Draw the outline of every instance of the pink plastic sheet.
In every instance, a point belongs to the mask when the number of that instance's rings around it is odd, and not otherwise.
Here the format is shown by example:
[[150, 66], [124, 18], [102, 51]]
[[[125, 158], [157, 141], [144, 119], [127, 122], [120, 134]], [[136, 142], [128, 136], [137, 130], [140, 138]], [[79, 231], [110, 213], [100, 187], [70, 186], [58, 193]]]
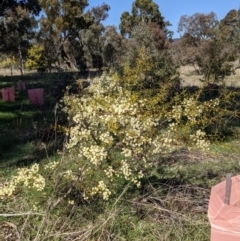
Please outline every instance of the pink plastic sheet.
[[18, 90], [21, 91], [25, 91], [26, 90], [26, 86], [25, 82], [19, 81], [17, 83]]
[[2, 91], [2, 97], [3, 101], [14, 102], [15, 100], [15, 89], [13, 87], [9, 87], [7, 88], [3, 88]]
[[34, 105], [39, 106], [43, 105], [43, 95], [44, 89], [42, 88], [37, 88], [39, 89], [34, 89], [28, 90], [28, 97], [29, 95], [30, 104]]
[[226, 181], [221, 182], [212, 188], [209, 202], [208, 215], [209, 220], [211, 225], [211, 241], [240, 241], [240, 175], [231, 178], [232, 183], [231, 188], [230, 202], [229, 205], [224, 203], [225, 195]]

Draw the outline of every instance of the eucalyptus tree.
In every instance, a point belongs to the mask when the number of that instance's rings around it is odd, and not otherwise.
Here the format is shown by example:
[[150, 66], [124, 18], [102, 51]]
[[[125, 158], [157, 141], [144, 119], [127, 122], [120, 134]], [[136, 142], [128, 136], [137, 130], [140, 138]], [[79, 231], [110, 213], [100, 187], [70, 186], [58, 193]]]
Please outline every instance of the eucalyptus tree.
[[32, 14], [37, 15], [38, 15], [41, 10], [40, 3], [39, 5], [39, 0], [1, 0], [0, 3], [0, 17], [4, 16], [7, 11], [11, 10], [13, 11], [18, 7], [24, 8], [29, 10]]
[[231, 54], [231, 56], [233, 60], [239, 55], [240, 47], [239, 38], [240, 40], [240, 9], [237, 10], [233, 9], [234, 10], [230, 10], [224, 18], [220, 21], [219, 28], [222, 41], [224, 41], [225, 42], [228, 49]]
[[19, 1], [9, 0], [5, 0], [0, 3], [0, 51], [2, 55], [13, 56], [19, 61], [18, 66], [22, 75], [24, 68], [24, 62], [26, 58], [27, 51], [29, 47], [31, 42], [35, 35], [35, 30], [37, 26], [37, 22], [34, 16], [38, 15], [41, 9], [38, 1], [34, 0]]
[[89, 10], [87, 14], [92, 18], [92, 23], [89, 27], [84, 29], [80, 31], [80, 35], [83, 46], [84, 55], [87, 61], [89, 67], [92, 67], [100, 69], [103, 65], [103, 44], [104, 38], [103, 36], [105, 29], [104, 25], [102, 23], [108, 16], [108, 12], [110, 8], [110, 6], [104, 3], [103, 4], [97, 7], [93, 7]]
[[[168, 28], [171, 24], [165, 20], [161, 13], [158, 5], [152, 0], [136, 0], [132, 3], [132, 7], [131, 12], [125, 11], [121, 16], [121, 22], [119, 26], [121, 34], [128, 40], [128, 48], [125, 55], [125, 59], [129, 62], [134, 66], [135, 65], [138, 54], [142, 47], [144, 47], [147, 54], [151, 56], [154, 60], [157, 66], [159, 64], [165, 68], [165, 64], [162, 62], [168, 63], [172, 62], [168, 52], [170, 42], [172, 38], [172, 32]], [[157, 75], [155, 79], [158, 79]]]
[[190, 16], [186, 15], [181, 16], [178, 26], [178, 31], [181, 35], [181, 39], [178, 44], [180, 52], [179, 53], [179, 58], [182, 65], [191, 64], [200, 74], [202, 70], [198, 67], [203, 64], [204, 60], [208, 55], [207, 51], [207, 47], [210, 43], [216, 36], [218, 24], [217, 17], [213, 11], [208, 14], [196, 13]]
[[[137, 47], [143, 46], [149, 49], [152, 49], [151, 52], [158, 52], [166, 49], [168, 40], [171, 40], [172, 32], [167, 29], [171, 24], [167, 21], [165, 21], [159, 9], [159, 6], [152, 0], [135, 0], [132, 5], [132, 9], [130, 13], [126, 11], [121, 15], [121, 22], [119, 26], [121, 34], [129, 39], [133, 46], [135, 46], [135, 50]], [[133, 54], [136, 55], [137, 53]]]
[[59, 65], [62, 61], [67, 64], [68, 68], [77, 70], [86, 64], [86, 61], [93, 63], [92, 62], [99, 58], [101, 50], [99, 41], [104, 28], [101, 23], [107, 16], [107, 12], [110, 7], [106, 4], [103, 5], [86, 10], [89, 5], [87, 0], [74, 0], [70, 1], [66, 0], [40, 0], [41, 5], [46, 14], [41, 19], [41, 31], [44, 35], [45, 40], [50, 40], [54, 42], [54, 47]]
[[160, 29], [164, 29], [166, 26], [166, 22], [165, 24], [164, 18], [161, 14], [159, 10], [159, 6], [151, 0], [135, 0], [132, 5], [132, 9], [130, 13], [126, 11], [121, 15], [121, 22], [119, 26], [122, 35], [126, 35], [130, 37], [131, 37], [132, 33], [133, 30], [141, 23], [156, 23], [159, 27]]
[[40, 3], [46, 15], [42, 17], [40, 21], [41, 25], [41, 32], [44, 33], [44, 37], [53, 40], [56, 53], [60, 65], [60, 58], [67, 64], [70, 69], [77, 69], [76, 62], [75, 63], [74, 53], [70, 52], [69, 46], [76, 40], [80, 44], [79, 35], [79, 31], [84, 28], [88, 28], [90, 24], [91, 20], [90, 16], [84, 13], [85, 8], [89, 5], [87, 0], [74, 0], [70, 1], [66, 0], [40, 0]]
[[213, 12], [208, 14], [196, 13], [191, 16], [187, 16], [185, 15], [180, 18], [178, 29], [182, 36], [181, 41], [181, 45], [183, 52], [184, 57], [188, 64], [197, 65], [200, 69], [200, 73], [204, 75], [204, 80], [208, 82], [216, 82], [220, 81], [227, 75], [231, 73], [231, 67], [228, 63], [231, 52], [227, 42], [224, 39], [223, 34], [223, 21], [220, 25], [215, 13]]
[[125, 54], [128, 47], [128, 45], [129, 41], [120, 34], [118, 33], [117, 28], [116, 26], [107, 26], [104, 33], [102, 38], [103, 58], [104, 65], [105, 65], [111, 68], [111, 67], [115, 67], [117, 68], [123, 61], [124, 54]]

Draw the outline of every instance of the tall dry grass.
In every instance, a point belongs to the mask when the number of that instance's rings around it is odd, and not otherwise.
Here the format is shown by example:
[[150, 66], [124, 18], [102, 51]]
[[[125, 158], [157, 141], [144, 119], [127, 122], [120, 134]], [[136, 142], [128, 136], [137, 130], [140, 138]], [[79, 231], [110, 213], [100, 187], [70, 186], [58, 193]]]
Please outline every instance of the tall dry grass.
[[[189, 86], [199, 86], [199, 87], [203, 85], [203, 83], [201, 80], [203, 79], [203, 75], [198, 75], [196, 69], [192, 66], [189, 65], [185, 66], [181, 66], [179, 69], [182, 86], [186, 87]], [[233, 64], [236, 69], [235, 70], [235, 74], [230, 75], [225, 77], [224, 82], [228, 87], [240, 87], [240, 69], [235, 66], [236, 65], [235, 61]]]

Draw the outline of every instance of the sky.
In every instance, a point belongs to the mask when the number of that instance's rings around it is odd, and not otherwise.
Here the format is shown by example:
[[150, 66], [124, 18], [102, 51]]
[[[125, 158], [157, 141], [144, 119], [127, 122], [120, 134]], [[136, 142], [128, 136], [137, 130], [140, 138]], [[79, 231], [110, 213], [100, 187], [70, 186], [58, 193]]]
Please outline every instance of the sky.
[[[169, 29], [175, 32], [173, 38], [177, 38], [180, 37], [177, 31], [178, 23], [182, 15], [186, 15], [190, 16], [197, 12], [206, 14], [211, 12], [211, 11], [215, 12], [219, 20], [223, 19], [230, 10], [234, 9], [238, 10], [240, 7], [240, 0], [153, 0], [158, 5], [161, 13], [164, 18], [169, 21], [173, 25]], [[104, 2], [110, 6], [109, 17], [104, 21], [104, 25], [114, 25], [118, 27], [120, 23], [120, 18], [121, 14], [125, 11], [131, 12], [131, 9], [133, 0], [89, 0], [90, 7], [97, 6], [101, 5]]]

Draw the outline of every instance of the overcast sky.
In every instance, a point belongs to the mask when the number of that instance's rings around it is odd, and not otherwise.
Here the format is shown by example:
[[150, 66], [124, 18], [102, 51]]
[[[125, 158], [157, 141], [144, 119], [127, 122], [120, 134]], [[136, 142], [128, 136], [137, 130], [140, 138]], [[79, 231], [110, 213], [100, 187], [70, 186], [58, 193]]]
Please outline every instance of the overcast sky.
[[[173, 25], [170, 29], [174, 32], [174, 38], [178, 38], [180, 36], [177, 32], [177, 28], [179, 20], [182, 15], [191, 15], [197, 12], [206, 14], [212, 11], [216, 13], [218, 20], [222, 20], [228, 12], [233, 9], [239, 9], [240, 5], [240, 0], [155, 0], [154, 2], [159, 5], [159, 9], [163, 17], [167, 20]], [[118, 27], [120, 22], [120, 18], [121, 14], [125, 11], [131, 11], [131, 8], [133, 0], [89, 0], [90, 7], [95, 6], [99, 6], [104, 2], [112, 7], [109, 12], [109, 18], [103, 23], [106, 25], [114, 25]]]

